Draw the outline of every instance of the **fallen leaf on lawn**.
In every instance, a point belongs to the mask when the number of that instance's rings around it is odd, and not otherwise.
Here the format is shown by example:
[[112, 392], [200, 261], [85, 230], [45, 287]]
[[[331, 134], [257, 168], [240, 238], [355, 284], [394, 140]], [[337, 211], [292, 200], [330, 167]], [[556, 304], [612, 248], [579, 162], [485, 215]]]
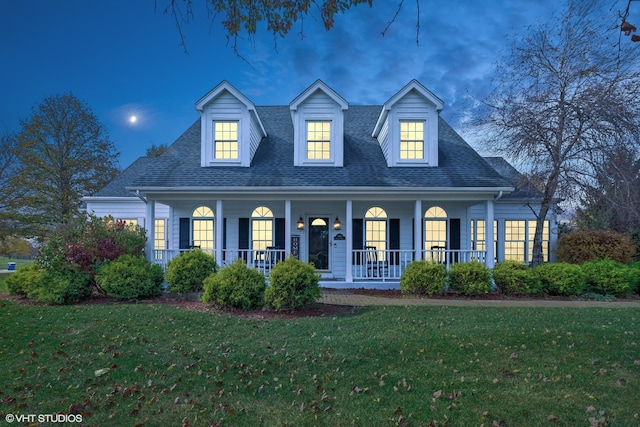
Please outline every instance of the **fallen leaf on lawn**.
[[110, 368], [101, 368], [103, 369], [99, 369], [93, 372], [95, 377], [99, 377], [106, 374], [110, 371]]
[[433, 393], [433, 397], [437, 399], [438, 398], [442, 395], [442, 390], [439, 390]]
[[549, 415], [547, 419], [548, 419], [548, 421], [554, 422], [558, 422], [559, 420], [559, 418], [554, 415]]

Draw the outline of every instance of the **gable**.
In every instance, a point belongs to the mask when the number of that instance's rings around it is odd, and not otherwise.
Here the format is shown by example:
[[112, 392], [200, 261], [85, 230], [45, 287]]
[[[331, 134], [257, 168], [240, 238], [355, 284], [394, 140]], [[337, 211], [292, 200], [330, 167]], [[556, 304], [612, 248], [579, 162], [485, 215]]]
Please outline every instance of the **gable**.
[[413, 80], [393, 96], [383, 105], [382, 110], [374, 127], [372, 136], [376, 138], [384, 154], [388, 167], [423, 166], [437, 167], [439, 163], [438, 154], [438, 136], [439, 112], [443, 107], [442, 101], [418, 82]]
[[289, 104], [294, 131], [294, 166], [325, 166], [342, 167], [344, 163], [344, 113], [348, 108], [346, 101], [319, 79]]
[[254, 105], [251, 101], [225, 81], [215, 88], [197, 102], [196, 107], [201, 117], [201, 167], [218, 166], [238, 166], [249, 167], [261, 140], [266, 136], [266, 132]]

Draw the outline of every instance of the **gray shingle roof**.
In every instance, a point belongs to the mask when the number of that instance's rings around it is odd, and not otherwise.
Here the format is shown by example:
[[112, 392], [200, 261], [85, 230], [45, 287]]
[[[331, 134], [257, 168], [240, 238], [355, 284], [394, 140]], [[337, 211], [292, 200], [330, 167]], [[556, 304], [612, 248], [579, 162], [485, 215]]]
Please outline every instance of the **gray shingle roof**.
[[108, 184], [93, 197], [131, 197], [132, 193], [125, 188], [137, 179], [137, 177], [145, 173], [148, 169], [150, 162], [154, 159], [147, 157], [140, 157], [119, 174]]
[[302, 187], [357, 188], [377, 187], [432, 188], [473, 187], [511, 187], [510, 183], [493, 168], [464, 141], [442, 118], [439, 122], [439, 167], [388, 167], [377, 140], [371, 135], [382, 106], [352, 106], [345, 112], [344, 167], [311, 167], [293, 166], [293, 128], [289, 108], [285, 106], [256, 107], [268, 134], [263, 140], [255, 154], [251, 167], [200, 167], [200, 119], [193, 123], [168, 149], [164, 154], [156, 158], [140, 158], [95, 196], [121, 196], [132, 195], [123, 188], [150, 187], [172, 188], [181, 187], [246, 187], [256, 189], [260, 187]]
[[516, 190], [504, 196], [505, 199], [529, 199], [527, 200], [539, 199], [542, 197], [542, 193], [522, 174], [506, 160], [501, 157], [485, 157], [484, 159], [500, 174], [511, 183], [511, 184]]

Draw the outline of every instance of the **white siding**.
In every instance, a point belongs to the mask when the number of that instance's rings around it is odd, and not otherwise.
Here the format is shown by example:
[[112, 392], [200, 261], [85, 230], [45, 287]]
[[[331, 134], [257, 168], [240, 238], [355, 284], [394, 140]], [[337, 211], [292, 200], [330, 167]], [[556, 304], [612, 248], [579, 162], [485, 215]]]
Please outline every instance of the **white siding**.
[[[201, 166], [242, 166], [249, 167], [254, 154], [263, 136], [262, 129], [255, 114], [251, 114], [246, 105], [229, 92], [225, 91], [208, 104], [201, 115]], [[238, 121], [239, 156], [238, 160], [214, 160], [213, 143], [213, 123], [217, 120]]]
[[[434, 104], [430, 102], [415, 90], [411, 90], [390, 107], [390, 111], [386, 115], [378, 133], [377, 138], [387, 161], [388, 167], [399, 166], [406, 166], [410, 167], [421, 166], [438, 166], [438, 113]], [[420, 120], [425, 122], [424, 135], [424, 157], [420, 160], [401, 160], [399, 156], [400, 134], [400, 124], [401, 120]]]
[[[111, 216], [115, 219], [137, 219], [139, 226], [145, 226], [146, 210], [146, 204], [136, 197], [132, 197], [131, 200], [93, 201], [87, 203], [87, 212], [95, 215], [99, 217]], [[169, 218], [169, 208], [167, 205], [156, 203], [155, 213], [156, 219], [165, 219]]]
[[[297, 110], [292, 111], [292, 115], [294, 127], [294, 161], [296, 166], [330, 166], [339, 167], [343, 166], [344, 158], [344, 115], [341, 106], [337, 103], [329, 96], [321, 90], [317, 90], [297, 106]], [[331, 161], [308, 161], [306, 157], [306, 122], [311, 120], [331, 121]]]

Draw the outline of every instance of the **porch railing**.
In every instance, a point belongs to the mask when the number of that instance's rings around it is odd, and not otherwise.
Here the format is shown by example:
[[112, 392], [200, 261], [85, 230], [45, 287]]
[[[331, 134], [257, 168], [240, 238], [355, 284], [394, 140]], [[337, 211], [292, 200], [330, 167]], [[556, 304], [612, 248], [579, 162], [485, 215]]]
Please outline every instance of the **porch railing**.
[[[380, 250], [371, 247], [364, 249], [352, 251], [352, 276], [354, 280], [399, 280], [407, 266], [415, 259], [415, 252], [411, 250]], [[223, 260], [216, 260], [221, 267], [232, 263], [238, 259], [242, 259], [246, 263], [268, 276], [272, 268], [280, 261], [286, 259], [287, 255], [284, 249], [267, 248], [263, 250], [241, 249], [229, 249], [223, 250]], [[452, 264], [473, 261], [486, 262], [486, 252], [479, 250], [452, 250], [444, 249], [422, 250], [422, 258], [431, 261], [443, 264], [448, 269]], [[154, 262], [166, 269], [168, 262], [182, 252], [190, 250], [185, 248], [184, 250], [154, 250]], [[211, 250], [205, 252], [215, 255]]]
[[[263, 273], [268, 276], [270, 271], [276, 263], [286, 258], [285, 249], [268, 248], [263, 250], [223, 250], [223, 256], [222, 260], [215, 260], [220, 267], [233, 263], [238, 259], [242, 259], [247, 264], [254, 267]], [[177, 256], [181, 253], [192, 249], [180, 249], [178, 250], [154, 250], [154, 262], [159, 265], [165, 270], [169, 261]], [[215, 256], [214, 250], [202, 250], [205, 252]]]

